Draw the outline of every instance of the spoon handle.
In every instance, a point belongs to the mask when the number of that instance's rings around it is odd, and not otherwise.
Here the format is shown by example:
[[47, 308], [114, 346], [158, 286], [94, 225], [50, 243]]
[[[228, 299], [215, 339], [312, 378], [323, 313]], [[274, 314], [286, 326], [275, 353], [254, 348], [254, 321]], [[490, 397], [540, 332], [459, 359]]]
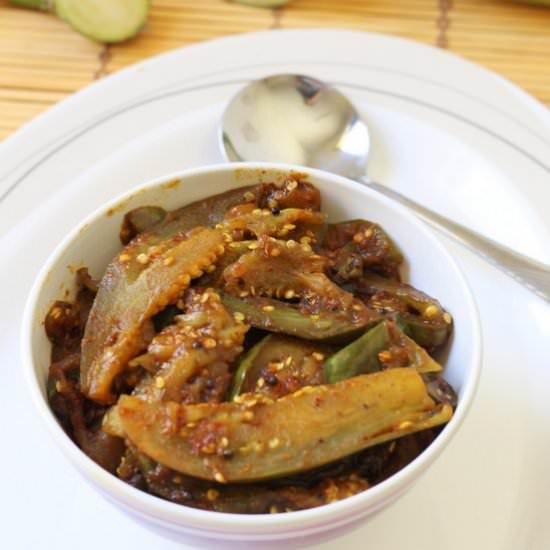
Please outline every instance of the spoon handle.
[[407, 207], [425, 222], [471, 250], [490, 263], [494, 265], [521, 284], [545, 300], [550, 302], [550, 266], [537, 261], [517, 252], [442, 216], [387, 187], [371, 180], [366, 177], [358, 177], [358, 181], [381, 194]]

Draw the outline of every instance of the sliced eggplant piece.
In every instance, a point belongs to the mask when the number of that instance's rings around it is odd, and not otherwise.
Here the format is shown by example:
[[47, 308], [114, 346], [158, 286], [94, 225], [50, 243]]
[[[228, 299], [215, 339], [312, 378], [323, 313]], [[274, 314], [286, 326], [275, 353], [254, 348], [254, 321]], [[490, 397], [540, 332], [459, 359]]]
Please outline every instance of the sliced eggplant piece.
[[304, 314], [297, 305], [272, 299], [253, 297], [238, 298], [229, 294], [222, 294], [222, 300], [225, 306], [237, 316], [242, 316], [247, 323], [257, 328], [273, 332], [286, 334], [309, 340], [320, 341], [328, 343], [343, 343], [351, 341], [373, 324], [380, 321], [379, 315], [367, 310], [363, 312], [349, 311], [323, 312], [317, 315]]
[[394, 317], [405, 332], [421, 346], [429, 350], [442, 346], [448, 339], [452, 330], [452, 317], [441, 305], [438, 301], [408, 284], [397, 282], [372, 274], [366, 274], [359, 282], [357, 288], [359, 294], [366, 297], [368, 306], [386, 316]]
[[134, 209], [125, 214], [120, 231], [120, 239], [124, 246], [139, 234], [150, 230], [153, 226], [162, 221], [166, 217], [167, 213], [163, 208], [155, 206], [142, 206]]
[[252, 348], [248, 352], [242, 359], [235, 375], [230, 397], [233, 399], [237, 394], [254, 392], [273, 398], [278, 398], [298, 390], [302, 387], [322, 384], [324, 382], [323, 361], [334, 352], [334, 348], [328, 345], [317, 342], [313, 342], [278, 334], [270, 334], [264, 338]]
[[174, 303], [193, 278], [199, 277], [225, 251], [221, 231], [207, 228], [197, 228], [187, 234], [174, 236], [170, 241], [166, 240], [160, 245], [142, 246], [150, 240], [148, 232], [133, 240], [109, 265], [102, 280], [89, 317], [82, 342], [81, 389], [86, 396], [99, 402], [108, 403], [115, 401], [111, 389], [114, 378], [123, 371], [127, 362], [147, 346], [153, 334], [144, 335], [144, 329], [151, 318], [170, 304]]
[[378, 324], [356, 340], [342, 349], [325, 362], [324, 367], [327, 383], [334, 383], [347, 378], [388, 368], [405, 367], [412, 367], [421, 373], [440, 373], [443, 369], [427, 352], [401, 331], [395, 323], [387, 320]]
[[[429, 396], [421, 376], [415, 369], [399, 368], [351, 378], [335, 384], [307, 387], [275, 401], [252, 394], [241, 395], [238, 402], [215, 404], [182, 405], [171, 402], [150, 404], [138, 398], [122, 395], [119, 401], [119, 415], [126, 437], [143, 453], [158, 462], [184, 474], [221, 483], [267, 479], [295, 473], [321, 466], [382, 442], [395, 439], [407, 434], [446, 423], [452, 417], [452, 409], [448, 404], [437, 405]], [[233, 454], [229, 460], [222, 456], [227, 449]]]
[[331, 274], [337, 282], [342, 283], [359, 279], [365, 270], [372, 270], [394, 279], [399, 279], [399, 267], [403, 261], [403, 256], [400, 250], [389, 236], [378, 224], [365, 220], [352, 220], [329, 225], [323, 244], [322, 253], [327, 257]]

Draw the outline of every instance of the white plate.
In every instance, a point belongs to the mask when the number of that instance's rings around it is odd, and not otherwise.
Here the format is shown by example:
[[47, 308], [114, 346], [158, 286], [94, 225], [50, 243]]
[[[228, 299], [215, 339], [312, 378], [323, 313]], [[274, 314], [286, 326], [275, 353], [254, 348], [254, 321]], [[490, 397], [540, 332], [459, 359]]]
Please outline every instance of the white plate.
[[[1, 535], [5, 548], [53, 547], [63, 549], [110, 547], [122, 549], [182, 548], [145, 531], [111, 508], [70, 470], [36, 419], [20, 375], [17, 344], [21, 311], [33, 278], [53, 247], [79, 220], [110, 197], [142, 181], [180, 168], [221, 161], [214, 134], [225, 100], [249, 79], [276, 72], [303, 72], [338, 84], [353, 99], [371, 126], [374, 145], [369, 175], [412, 195], [426, 204], [540, 260], [550, 261], [550, 113], [536, 101], [497, 76], [446, 53], [403, 40], [377, 35], [339, 31], [280, 31], [228, 38], [181, 50], [144, 62], [87, 88], [36, 119], [0, 146], [0, 227], [1, 349], [0, 394], [3, 436], [0, 469], [2, 492], [0, 511], [5, 519]], [[550, 525], [546, 518], [546, 497], [550, 492], [547, 464], [550, 457], [550, 416], [548, 355], [550, 338], [550, 306], [466, 251], [445, 240], [465, 270], [479, 304], [484, 333], [484, 364], [479, 394], [461, 432], [427, 475], [403, 499], [353, 532], [322, 546], [341, 549], [368, 546], [381, 550], [409, 548], [444, 549], [482, 548], [486, 550], [547, 549], [550, 545]]]

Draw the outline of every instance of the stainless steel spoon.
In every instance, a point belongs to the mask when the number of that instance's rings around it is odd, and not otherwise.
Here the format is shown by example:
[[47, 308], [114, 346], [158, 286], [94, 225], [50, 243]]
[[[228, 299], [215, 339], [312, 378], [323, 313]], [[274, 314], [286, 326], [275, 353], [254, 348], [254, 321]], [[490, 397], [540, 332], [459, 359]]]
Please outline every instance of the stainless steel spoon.
[[229, 103], [224, 113], [220, 133], [221, 150], [229, 161], [266, 161], [291, 163], [327, 170], [356, 180], [374, 190], [406, 206], [424, 221], [473, 251], [486, 260], [550, 303], [550, 266], [521, 254], [438, 214], [391, 189], [369, 179], [366, 175], [367, 162], [370, 149], [369, 129], [348, 99], [336, 89], [325, 83], [307, 76], [285, 74], [272, 76], [249, 83]]

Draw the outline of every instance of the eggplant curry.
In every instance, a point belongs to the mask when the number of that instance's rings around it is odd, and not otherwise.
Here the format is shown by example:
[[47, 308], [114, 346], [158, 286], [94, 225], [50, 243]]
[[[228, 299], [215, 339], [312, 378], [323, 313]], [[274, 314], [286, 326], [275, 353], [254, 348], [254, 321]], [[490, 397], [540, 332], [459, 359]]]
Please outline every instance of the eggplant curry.
[[380, 225], [363, 219], [330, 224], [322, 212], [320, 192], [302, 177], [290, 174], [283, 182], [236, 189], [170, 212], [150, 205], [127, 212], [120, 234], [122, 248], [96, 282], [83, 267], [77, 272], [79, 291], [74, 302], [56, 301], [46, 317], [45, 328], [52, 345], [47, 394], [53, 411], [70, 437], [89, 457], [125, 482], [159, 497], [188, 506], [229, 513], [283, 513], [323, 505], [368, 489], [404, 467], [424, 450], [453, 415], [457, 394], [442, 376], [442, 367], [434, 358], [452, 333], [452, 318], [435, 299], [400, 281], [401, 252]]

